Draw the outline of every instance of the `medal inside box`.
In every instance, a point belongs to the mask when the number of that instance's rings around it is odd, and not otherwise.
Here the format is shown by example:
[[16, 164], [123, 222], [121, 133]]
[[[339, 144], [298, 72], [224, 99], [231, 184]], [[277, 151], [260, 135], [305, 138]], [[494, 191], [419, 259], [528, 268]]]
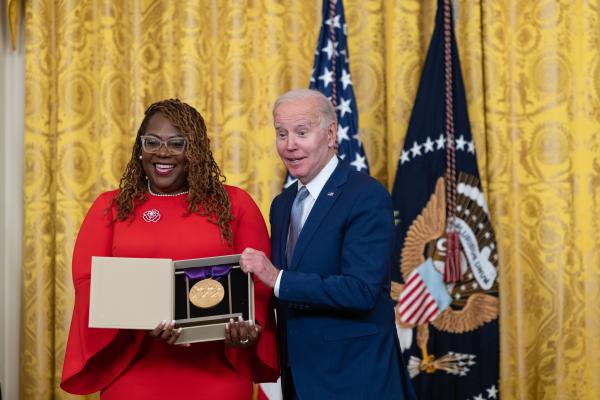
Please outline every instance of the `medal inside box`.
[[[92, 257], [90, 292], [90, 314], [88, 324], [89, 328], [132, 329], [152, 330], [156, 327], [157, 321], [174, 319], [178, 328], [183, 328], [176, 343], [180, 344], [219, 340], [225, 339], [225, 325], [231, 318], [236, 319], [240, 317], [247, 321], [254, 321], [254, 285], [252, 276], [243, 273], [239, 265], [239, 254], [214, 257], [180, 260], [152, 258], [104, 257]], [[198, 308], [190, 299], [190, 290], [205, 277], [214, 281], [208, 283], [191, 295]], [[210, 269], [207, 274], [205, 267]]]
[[[173, 302], [173, 314], [177, 328], [182, 328], [177, 344], [217, 340], [223, 340], [225, 336], [225, 325], [231, 319], [241, 317], [245, 320], [254, 320], [254, 285], [252, 276], [243, 272], [239, 266], [239, 254], [206, 258], [174, 261]], [[193, 302], [198, 303], [198, 297], [192, 293], [194, 302], [190, 298], [190, 293], [195, 285], [207, 279], [218, 281], [218, 286], [223, 286], [219, 291], [223, 295], [222, 300], [215, 304], [200, 302], [206, 308], [198, 307]], [[208, 286], [214, 289], [217, 285], [212, 281]], [[223, 273], [222, 269], [228, 269], [228, 273]]]
[[[186, 267], [176, 267], [175, 274], [175, 286], [174, 295], [175, 299], [174, 314], [177, 326], [186, 327], [207, 324], [226, 323], [231, 318], [237, 319], [239, 315], [245, 320], [253, 319], [251, 301], [253, 296], [252, 287], [249, 281], [249, 276], [244, 273], [238, 265], [232, 265], [228, 273], [218, 278], [210, 276], [200, 279], [192, 279], [185, 273]], [[194, 285], [206, 279], [213, 279], [222, 286], [224, 293], [222, 300], [216, 304], [206, 308], [196, 306], [190, 299], [190, 293]], [[195, 271], [199, 268], [211, 268], [211, 265], [206, 267], [194, 267]]]

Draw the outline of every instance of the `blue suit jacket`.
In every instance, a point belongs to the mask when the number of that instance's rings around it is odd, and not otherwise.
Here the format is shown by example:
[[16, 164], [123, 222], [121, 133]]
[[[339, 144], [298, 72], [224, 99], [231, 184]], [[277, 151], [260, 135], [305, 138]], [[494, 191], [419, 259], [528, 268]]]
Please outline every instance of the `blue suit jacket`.
[[414, 393], [402, 361], [396, 332], [393, 304], [390, 298], [390, 264], [394, 235], [394, 225], [391, 198], [386, 189], [373, 178], [353, 170], [341, 160], [315, 202], [297, 241], [291, 265], [286, 265], [286, 246], [291, 207], [298, 187], [294, 184], [273, 200], [270, 213], [273, 264], [284, 269], [279, 287], [278, 320], [280, 327], [280, 350], [284, 357], [282, 367], [289, 366], [292, 373], [295, 389], [300, 399], [414, 399]]

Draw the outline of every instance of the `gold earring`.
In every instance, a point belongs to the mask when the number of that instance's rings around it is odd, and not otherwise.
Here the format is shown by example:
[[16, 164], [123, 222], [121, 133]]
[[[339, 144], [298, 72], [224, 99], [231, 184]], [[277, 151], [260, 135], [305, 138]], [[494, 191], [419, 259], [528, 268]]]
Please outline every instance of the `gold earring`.
[[139, 157], [140, 161], [142, 159], [142, 155], [139, 155], [138, 159]]

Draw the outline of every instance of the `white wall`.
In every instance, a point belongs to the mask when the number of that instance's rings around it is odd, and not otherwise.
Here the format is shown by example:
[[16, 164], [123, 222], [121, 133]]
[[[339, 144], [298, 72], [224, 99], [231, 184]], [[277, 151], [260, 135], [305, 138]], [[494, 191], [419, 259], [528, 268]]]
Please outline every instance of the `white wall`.
[[0, 43], [1, 47], [0, 54], [0, 378], [3, 400], [19, 399], [19, 349], [21, 270], [23, 230], [23, 148], [24, 124], [24, 48], [23, 11], [21, 10], [21, 26], [17, 51], [12, 51], [6, 13], [7, 0], [0, 0]]

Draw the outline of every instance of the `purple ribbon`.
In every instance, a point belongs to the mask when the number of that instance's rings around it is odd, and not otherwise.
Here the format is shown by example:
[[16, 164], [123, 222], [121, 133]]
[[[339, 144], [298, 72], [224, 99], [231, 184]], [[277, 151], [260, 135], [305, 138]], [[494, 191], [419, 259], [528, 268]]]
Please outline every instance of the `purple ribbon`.
[[185, 273], [188, 278], [193, 280], [200, 279], [213, 278], [217, 280], [228, 274], [231, 269], [233, 265], [222, 265], [214, 266], [198, 267], [185, 269]]

